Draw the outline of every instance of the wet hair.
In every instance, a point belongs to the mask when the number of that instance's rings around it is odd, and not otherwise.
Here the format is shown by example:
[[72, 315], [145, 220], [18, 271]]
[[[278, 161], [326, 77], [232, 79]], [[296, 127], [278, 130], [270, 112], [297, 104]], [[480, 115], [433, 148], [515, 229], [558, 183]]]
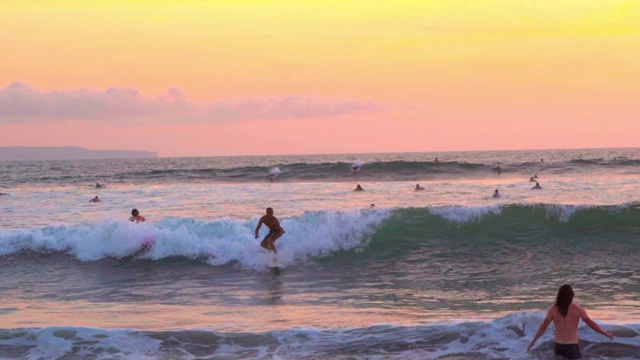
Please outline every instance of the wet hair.
[[562, 316], [566, 318], [568, 311], [569, 307], [571, 304], [574, 296], [574, 292], [571, 286], [566, 283], [559, 288], [556, 301], [555, 306], [557, 306]]
[[269, 211], [273, 212], [273, 209], [270, 207], [269, 206], [266, 210], [268, 213]]
[[131, 212], [132, 216], [137, 216], [139, 215], [139, 211], [138, 210], [134, 208]]

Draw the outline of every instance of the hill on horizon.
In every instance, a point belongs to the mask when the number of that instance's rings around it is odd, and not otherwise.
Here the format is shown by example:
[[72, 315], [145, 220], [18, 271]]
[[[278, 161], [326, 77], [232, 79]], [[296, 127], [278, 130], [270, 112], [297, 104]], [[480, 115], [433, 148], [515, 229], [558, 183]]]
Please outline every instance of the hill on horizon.
[[40, 160], [78, 160], [101, 159], [118, 159], [141, 158], [157, 158], [158, 154], [154, 152], [134, 150], [91, 150], [80, 147], [73, 146], [55, 147], [35, 147], [13, 146], [11, 147], [0, 147], [0, 161]]

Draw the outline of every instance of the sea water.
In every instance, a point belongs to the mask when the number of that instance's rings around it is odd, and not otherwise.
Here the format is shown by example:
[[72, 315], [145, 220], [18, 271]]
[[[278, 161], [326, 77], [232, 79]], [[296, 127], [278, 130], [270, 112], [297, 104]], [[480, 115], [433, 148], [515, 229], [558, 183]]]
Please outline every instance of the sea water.
[[[266, 156], [77, 161], [0, 162], [0, 199], [0, 358], [178, 359], [553, 359], [553, 325], [530, 353], [525, 352], [561, 284], [570, 283], [576, 292], [575, 302], [587, 308], [591, 317], [616, 336], [612, 342], [581, 324], [580, 335], [583, 354], [592, 359], [639, 359], [640, 351], [640, 149], [595, 149], [585, 150]], [[278, 241], [278, 267], [254, 237], [255, 226], [267, 207], [272, 207], [286, 232]], [[148, 220], [140, 225], [126, 221], [134, 207]], [[156, 242], [147, 252], [138, 251], [150, 239]], [[543, 189], [532, 191], [534, 174]], [[360, 164], [360, 171], [352, 172], [352, 164]], [[359, 183], [366, 191], [353, 192]], [[101, 203], [88, 202], [97, 195]], [[491, 197], [497, 188], [502, 197]], [[424, 191], [413, 191], [418, 183]]]

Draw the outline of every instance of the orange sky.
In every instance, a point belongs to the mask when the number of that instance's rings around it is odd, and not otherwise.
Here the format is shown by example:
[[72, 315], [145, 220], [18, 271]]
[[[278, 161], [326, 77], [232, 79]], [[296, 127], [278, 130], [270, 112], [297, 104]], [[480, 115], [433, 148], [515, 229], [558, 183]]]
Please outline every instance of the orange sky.
[[509, 0], [439, 1], [91, 1], [23, 1], [0, 3], [0, 146], [81, 146], [92, 149], [132, 149], [156, 151], [162, 156], [417, 151], [640, 146], [640, 1], [513, 1]]

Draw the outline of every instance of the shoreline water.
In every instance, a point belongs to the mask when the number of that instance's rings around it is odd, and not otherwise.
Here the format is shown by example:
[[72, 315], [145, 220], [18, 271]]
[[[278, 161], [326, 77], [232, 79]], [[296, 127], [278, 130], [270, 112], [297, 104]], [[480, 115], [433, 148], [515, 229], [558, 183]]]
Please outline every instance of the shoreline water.
[[[524, 352], [560, 284], [571, 283], [576, 291], [576, 302], [586, 307], [594, 320], [619, 334], [612, 343], [583, 328], [584, 352], [593, 358], [631, 359], [640, 352], [640, 275], [637, 270], [640, 232], [640, 150], [626, 149], [607, 154], [595, 149], [580, 158], [557, 152], [545, 158], [545, 167], [516, 153], [502, 152], [503, 174], [491, 172], [492, 161], [467, 159], [470, 168], [458, 161], [445, 171], [412, 153], [398, 159], [364, 159], [360, 173], [352, 175], [349, 161], [297, 158], [257, 167], [247, 163], [216, 164], [165, 159], [134, 165], [127, 161], [59, 163], [0, 163], [0, 176], [11, 195], [0, 198], [0, 290], [4, 296], [0, 311], [0, 357], [48, 358], [62, 355], [91, 358], [316, 358], [524, 358], [549, 358], [552, 333], [548, 332], [531, 355]], [[287, 233], [278, 241], [281, 265], [278, 271], [268, 268], [269, 259], [252, 235], [255, 225], [267, 206], [272, 206]], [[134, 206], [148, 219], [143, 225], [125, 221]], [[537, 169], [544, 190], [530, 190], [531, 169]], [[149, 236], [156, 241], [148, 253], [133, 256]], [[283, 170], [273, 182], [266, 178], [273, 165]], [[216, 180], [215, 171], [227, 165], [225, 181]], [[355, 183], [361, 183], [366, 191], [352, 192]], [[106, 183], [106, 188], [93, 189], [95, 182]], [[103, 203], [87, 202], [97, 194]], [[418, 181], [426, 190], [412, 191]], [[501, 199], [490, 197], [499, 187]]]

